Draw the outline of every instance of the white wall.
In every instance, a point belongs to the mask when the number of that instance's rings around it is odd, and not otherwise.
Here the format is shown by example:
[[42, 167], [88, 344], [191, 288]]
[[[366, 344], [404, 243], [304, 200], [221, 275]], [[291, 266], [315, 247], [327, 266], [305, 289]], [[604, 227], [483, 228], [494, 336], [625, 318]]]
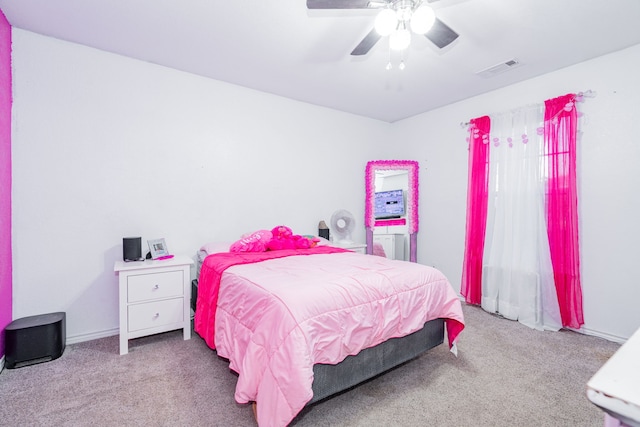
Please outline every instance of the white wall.
[[[634, 270], [640, 231], [637, 220], [639, 172], [634, 164], [640, 158], [633, 131], [635, 108], [640, 98], [640, 88], [634, 72], [640, 64], [640, 46], [635, 47], [414, 117], [392, 125], [293, 101], [14, 29], [13, 36], [14, 91], [13, 165], [14, 270], [14, 318], [60, 310], [67, 312], [67, 333], [70, 342], [112, 334], [117, 330], [117, 279], [112, 270], [114, 261], [121, 257], [121, 237], [139, 235], [145, 240], [164, 236], [171, 252], [193, 255], [201, 244], [211, 240], [233, 240], [246, 231], [285, 223], [299, 233], [314, 233], [320, 219], [328, 221], [333, 210], [347, 208], [360, 220], [363, 216], [364, 170], [367, 160], [391, 158], [420, 161], [420, 232], [418, 236], [418, 262], [439, 267], [459, 290], [465, 227], [467, 165], [466, 133], [458, 123], [484, 114], [502, 111], [563, 94], [591, 89], [599, 94], [582, 105], [586, 118], [580, 149], [582, 264], [586, 331], [613, 339], [625, 339], [640, 326], [640, 312], [634, 304], [640, 297]], [[355, 238], [364, 242], [364, 231], [359, 227]]]
[[579, 206], [582, 260], [581, 268], [584, 301], [585, 331], [615, 340], [627, 339], [640, 325], [640, 289], [635, 268], [638, 264], [640, 233], [640, 222], [637, 218], [640, 207], [640, 145], [636, 132], [638, 106], [640, 102], [640, 81], [636, 75], [640, 64], [640, 45], [631, 48], [476, 97], [396, 123], [396, 137], [409, 141], [408, 149], [421, 164], [420, 232], [418, 236], [418, 262], [439, 267], [459, 292], [460, 286], [464, 244], [468, 155], [466, 140], [467, 132], [458, 125], [475, 117], [508, 110], [572, 92], [594, 90], [598, 95], [578, 106], [584, 114], [582, 125], [583, 136], [579, 143]]
[[[14, 99], [13, 162], [14, 293], [13, 318], [55, 311], [66, 311], [69, 343], [115, 333], [118, 325], [117, 278], [113, 272], [114, 262], [122, 257], [122, 237], [142, 236], [143, 240], [164, 237], [171, 252], [192, 255], [207, 241], [235, 241], [244, 232], [286, 224], [299, 234], [316, 233], [319, 220], [329, 221], [332, 211], [343, 208], [352, 212], [361, 226], [364, 213], [364, 172], [367, 160], [378, 159], [392, 125], [215, 81], [15, 29], [13, 35]], [[364, 242], [364, 229], [360, 226], [354, 237]]]

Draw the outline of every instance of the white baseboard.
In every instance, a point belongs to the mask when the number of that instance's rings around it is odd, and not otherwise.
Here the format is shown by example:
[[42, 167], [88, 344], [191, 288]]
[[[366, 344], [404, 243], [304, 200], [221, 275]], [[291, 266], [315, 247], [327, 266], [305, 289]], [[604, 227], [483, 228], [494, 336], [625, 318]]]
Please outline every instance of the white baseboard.
[[[118, 328], [85, 334], [81, 334], [67, 337], [66, 344], [73, 344], [116, 335], [120, 334]], [[622, 344], [626, 342], [627, 338], [614, 335], [598, 331], [582, 327], [584, 328], [578, 329], [566, 328], [566, 329], [579, 333], [587, 335], [594, 336], [618, 343]], [[4, 367], [4, 355], [0, 366]], [[464, 297], [459, 296], [460, 300], [464, 303]], [[193, 314], [192, 319], [193, 321]]]
[[119, 328], [116, 328], [108, 330], [95, 332], [84, 334], [80, 334], [66, 337], [66, 344], [73, 344], [112, 336], [119, 335]]
[[[567, 328], [564, 329], [570, 330], [574, 332], [581, 333], [581, 334], [593, 336], [605, 339], [609, 341], [618, 343], [623, 344], [627, 341], [628, 337], [623, 337], [607, 333], [594, 330], [587, 328], [583, 327], [579, 329]], [[466, 304], [463, 296], [458, 294], [458, 297], [463, 304]]]
[[591, 329], [582, 327], [581, 329], [565, 328], [575, 332], [597, 337], [605, 339], [614, 342], [622, 344], [626, 342], [628, 338], [622, 337], [615, 335], [598, 331], [592, 330]]

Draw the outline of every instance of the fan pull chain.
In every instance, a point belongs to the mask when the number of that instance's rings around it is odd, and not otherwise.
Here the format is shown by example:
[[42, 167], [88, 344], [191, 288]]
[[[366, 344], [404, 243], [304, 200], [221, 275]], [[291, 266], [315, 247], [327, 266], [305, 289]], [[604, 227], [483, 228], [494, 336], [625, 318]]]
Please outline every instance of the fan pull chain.
[[[392, 50], [389, 44], [388, 58], [388, 62], [386, 66], [386, 70], [390, 70], [393, 69], [392, 60]], [[401, 71], [405, 69], [406, 67], [404, 59], [404, 51], [401, 51], [400, 56], [401, 54], [401, 58], [400, 63], [398, 67]]]

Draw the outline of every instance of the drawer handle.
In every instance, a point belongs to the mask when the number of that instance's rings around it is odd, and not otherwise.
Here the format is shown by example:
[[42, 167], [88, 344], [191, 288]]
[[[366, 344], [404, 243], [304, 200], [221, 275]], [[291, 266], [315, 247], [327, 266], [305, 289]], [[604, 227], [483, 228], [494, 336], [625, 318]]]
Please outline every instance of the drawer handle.
[[160, 314], [159, 312], [156, 312], [154, 316], [152, 317], [156, 318], [159, 318]]
[[154, 290], [158, 290], [159, 289], [159, 285], [157, 283], [153, 288]]

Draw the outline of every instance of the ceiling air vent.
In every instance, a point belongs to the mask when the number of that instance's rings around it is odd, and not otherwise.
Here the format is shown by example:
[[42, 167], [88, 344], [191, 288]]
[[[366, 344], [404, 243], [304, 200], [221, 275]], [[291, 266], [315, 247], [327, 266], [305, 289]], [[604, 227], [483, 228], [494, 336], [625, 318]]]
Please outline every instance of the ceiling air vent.
[[478, 76], [485, 77], [491, 77], [509, 70], [519, 66], [520, 62], [516, 59], [512, 59], [498, 64], [476, 73]]

